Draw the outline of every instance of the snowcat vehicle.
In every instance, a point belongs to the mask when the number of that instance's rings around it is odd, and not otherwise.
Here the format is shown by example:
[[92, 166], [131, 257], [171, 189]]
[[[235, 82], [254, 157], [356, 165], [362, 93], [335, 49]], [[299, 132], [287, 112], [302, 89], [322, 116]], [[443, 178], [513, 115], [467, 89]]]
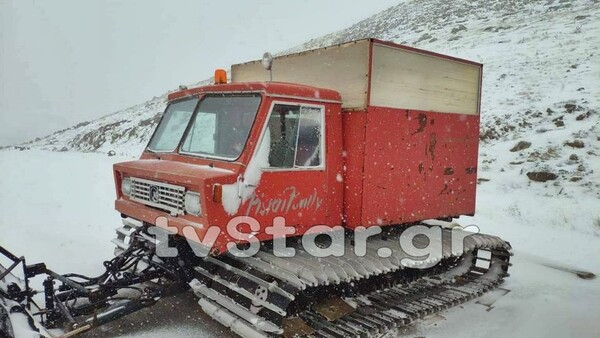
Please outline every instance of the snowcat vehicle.
[[[231, 82], [224, 70], [216, 70], [214, 84], [189, 89], [184, 87], [168, 95], [168, 105], [140, 160], [114, 164], [117, 211], [121, 214], [123, 225], [117, 229], [115, 257], [104, 263], [105, 273], [96, 277], [55, 273], [43, 264], [28, 265], [25, 260], [0, 247], [5, 262], [0, 271], [0, 337], [18, 335], [17, 321], [43, 336], [72, 336], [154, 304], [163, 297], [192, 290], [204, 312], [242, 337], [362, 337], [379, 336], [429, 315], [471, 300], [498, 286], [508, 274], [511, 246], [500, 238], [450, 226], [452, 219], [475, 213], [482, 72], [479, 63], [373, 39], [366, 39], [274, 58], [267, 52], [262, 60], [231, 66]], [[43, 290], [33, 290], [31, 278], [43, 276]]]

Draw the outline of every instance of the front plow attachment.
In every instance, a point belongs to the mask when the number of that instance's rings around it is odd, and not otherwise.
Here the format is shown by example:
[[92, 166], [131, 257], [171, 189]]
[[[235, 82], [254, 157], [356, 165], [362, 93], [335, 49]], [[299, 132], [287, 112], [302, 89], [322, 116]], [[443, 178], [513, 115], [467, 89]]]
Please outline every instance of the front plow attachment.
[[[132, 233], [130, 246], [108, 262], [104, 262], [105, 272], [98, 277], [89, 277], [77, 274], [60, 274], [48, 269], [44, 263], [28, 265], [24, 257], [18, 257], [0, 245], [0, 338], [43, 337], [70, 337], [115, 320], [154, 304], [161, 298], [185, 290], [186, 284], [182, 283], [177, 266], [156, 257], [154, 246], [136, 239], [139, 233]], [[38, 290], [32, 287], [35, 282], [42, 285]]]
[[[37, 269], [46, 269], [43, 264], [27, 266], [25, 258], [16, 256], [4, 248], [0, 246], [0, 257], [2, 257], [11, 264], [6, 267], [0, 263], [0, 338], [16, 337], [15, 327], [19, 329], [20, 336], [35, 336], [50, 337], [49, 333], [39, 327], [29, 311], [27, 304], [32, 304], [35, 293], [29, 287], [29, 275]], [[24, 279], [19, 278], [16, 274], [21, 269]]]

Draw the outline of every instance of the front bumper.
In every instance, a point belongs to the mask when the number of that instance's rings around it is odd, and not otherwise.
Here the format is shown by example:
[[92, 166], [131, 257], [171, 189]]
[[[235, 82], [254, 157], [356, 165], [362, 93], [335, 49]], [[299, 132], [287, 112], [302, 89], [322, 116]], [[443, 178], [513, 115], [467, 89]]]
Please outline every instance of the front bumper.
[[121, 198], [115, 201], [115, 209], [121, 213], [129, 217], [146, 223], [164, 228], [177, 228], [177, 233], [183, 236], [183, 229], [187, 227], [193, 227], [200, 238], [202, 239], [208, 228], [205, 217], [199, 217], [188, 215], [173, 216], [166, 212], [158, 210], [136, 202]]

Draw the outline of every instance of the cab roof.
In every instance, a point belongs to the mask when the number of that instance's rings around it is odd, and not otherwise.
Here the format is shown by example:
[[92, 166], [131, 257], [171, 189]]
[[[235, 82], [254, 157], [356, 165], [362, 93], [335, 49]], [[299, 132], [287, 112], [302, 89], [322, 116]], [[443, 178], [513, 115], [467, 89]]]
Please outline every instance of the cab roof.
[[289, 97], [307, 99], [319, 101], [324, 101], [341, 102], [341, 95], [335, 90], [320, 88], [311, 86], [288, 83], [276, 82], [242, 82], [240, 83], [235, 83], [208, 85], [178, 91], [168, 94], [168, 100], [171, 101], [190, 96], [194, 96], [202, 94], [213, 93], [254, 93], [259, 92], [269, 96]]

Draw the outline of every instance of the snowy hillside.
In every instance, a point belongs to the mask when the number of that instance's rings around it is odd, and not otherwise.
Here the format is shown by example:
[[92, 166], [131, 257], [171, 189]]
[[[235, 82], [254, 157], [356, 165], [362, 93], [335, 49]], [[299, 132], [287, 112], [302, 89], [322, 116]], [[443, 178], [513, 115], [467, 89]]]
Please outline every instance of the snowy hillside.
[[478, 61], [484, 64], [483, 116], [523, 112], [529, 109], [546, 109], [549, 102], [575, 101], [579, 104], [597, 106], [600, 102], [600, 93], [592, 80], [600, 78], [598, 47], [600, 40], [600, 1], [578, 0], [571, 1], [559, 0], [520, 0], [452, 1], [437, 0], [433, 1], [408, 1], [356, 24], [348, 29], [327, 35], [286, 51], [291, 52], [317, 48], [350, 40], [373, 37]]
[[58, 131], [48, 136], [23, 145], [23, 146], [48, 150], [59, 151], [106, 152], [113, 150], [128, 154], [139, 153], [151, 135], [166, 106], [166, 94], [138, 105], [126, 109], [90, 122], [83, 122], [73, 127]]
[[[25, 143], [14, 148], [21, 149], [31, 148], [63, 152], [67, 151], [96, 152], [108, 153], [113, 151], [117, 154], [134, 156], [140, 154], [147, 143], [166, 106], [168, 93], [151, 99], [143, 103], [103, 117], [93, 121], [83, 122], [69, 128], [57, 131], [51, 135]], [[206, 85], [209, 81], [201, 81], [192, 86]]]

